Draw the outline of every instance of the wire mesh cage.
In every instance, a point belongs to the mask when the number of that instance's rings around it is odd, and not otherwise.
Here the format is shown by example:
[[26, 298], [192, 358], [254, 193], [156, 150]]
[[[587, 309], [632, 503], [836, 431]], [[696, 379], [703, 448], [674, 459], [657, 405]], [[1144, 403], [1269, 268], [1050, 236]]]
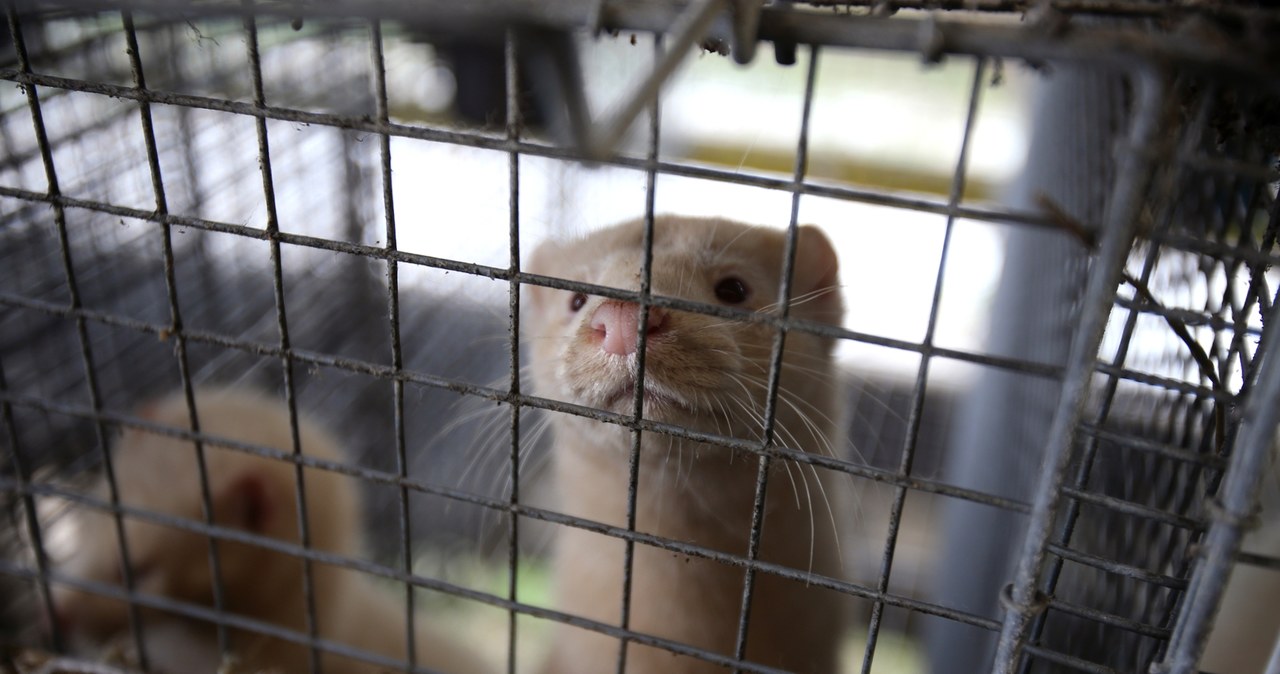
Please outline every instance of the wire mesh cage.
[[[1280, 13], [1262, 3], [990, 2], [170, 2], [11, 3], [0, 63], [0, 258], [0, 411], [3, 417], [5, 665], [11, 671], [505, 671], [1280, 672], [1280, 545], [1275, 442], [1280, 376], [1272, 357], [1280, 177]], [[670, 412], [705, 363], [670, 346], [690, 333], [708, 341], [726, 329], [730, 348], [755, 355], [759, 376], [712, 387], [710, 411]], [[913, 72], [914, 110], [868, 122], [839, 100], [867, 71]], [[999, 97], [1025, 99], [1026, 163], [996, 177], [978, 166], [1016, 131], [985, 125]], [[602, 399], [545, 385], [603, 352], [626, 359], [579, 376], [591, 383], [622, 371], [620, 394]], [[925, 139], [918, 169], [883, 163], [898, 145], [857, 145], [895, 130]], [[766, 70], [778, 94], [735, 98], [728, 60]], [[585, 320], [588, 350], [555, 352], [554, 320]], [[715, 144], [735, 124], [747, 130], [747, 149]], [[679, 80], [681, 64], [722, 78]], [[564, 449], [602, 438], [600, 456]], [[846, 61], [875, 52], [901, 61]]]

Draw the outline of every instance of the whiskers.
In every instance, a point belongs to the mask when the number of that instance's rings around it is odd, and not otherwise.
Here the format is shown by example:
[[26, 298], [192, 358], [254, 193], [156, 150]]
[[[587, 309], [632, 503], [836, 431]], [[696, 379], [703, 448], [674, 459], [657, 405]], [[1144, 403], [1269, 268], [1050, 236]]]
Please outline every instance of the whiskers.
[[[797, 365], [789, 351], [783, 363], [776, 399], [772, 429], [774, 445], [836, 459], [852, 455], [855, 462], [865, 463], [856, 448], [844, 443], [844, 420], [839, 413], [844, 407], [838, 404], [827, 407], [814, 404], [815, 400], [841, 400], [838, 377], [831, 371], [829, 361], [825, 370]], [[791, 493], [781, 492], [795, 508], [808, 516], [808, 570], [813, 573], [818, 556], [817, 549], [824, 534], [819, 534], [819, 526], [825, 519], [838, 565], [843, 568], [845, 563], [841, 541], [842, 515], [850, 508], [856, 510], [860, 504], [853, 474], [799, 460], [793, 456], [781, 456], [774, 461], [774, 469], [785, 475]], [[754, 430], [749, 440], [762, 441], [766, 423], [766, 399], [770, 380], [763, 368], [758, 366], [728, 374], [730, 384], [719, 396], [717, 407], [727, 427]], [[826, 387], [819, 396], [811, 395], [815, 387]]]
[[[839, 294], [841, 291], [841, 286], [828, 286], [795, 296], [790, 299], [789, 305], [790, 309], [801, 308], [815, 301], [833, 294]], [[778, 301], [758, 309], [762, 313], [776, 313], [781, 306]]]
[[[467, 457], [460, 471], [443, 476], [449, 481], [448, 486], [494, 500], [506, 500], [513, 491], [513, 447], [516, 455], [514, 472], [518, 473], [521, 502], [527, 501], [524, 486], [537, 482], [545, 471], [549, 460], [547, 442], [550, 423], [548, 413], [528, 407], [521, 407], [514, 425], [512, 407], [472, 397], [465, 397], [454, 404], [450, 422], [437, 430], [425, 448], [428, 452], [442, 445], [445, 452], [463, 454]], [[477, 548], [474, 552], [484, 555], [504, 536], [503, 518], [510, 516], [502, 510], [485, 507], [477, 520], [474, 539]], [[463, 506], [449, 498], [442, 508], [445, 519], [452, 519], [455, 508]], [[528, 365], [519, 371], [523, 388], [527, 388]], [[505, 377], [490, 383], [491, 387], [506, 387], [509, 378]], [[437, 481], [441, 477], [433, 473], [431, 478]]]
[[[806, 570], [813, 572], [818, 538], [816, 524], [814, 495], [815, 487], [809, 482], [812, 475], [820, 501], [824, 505], [830, 524], [837, 554], [839, 550], [839, 526], [825, 485], [812, 463], [806, 466], [787, 458], [779, 458], [775, 464], [780, 463], [789, 481], [796, 509], [808, 514], [808, 558]], [[830, 456], [832, 450], [825, 434], [820, 431], [816, 423], [795, 404], [785, 392], [779, 390], [778, 401], [784, 405], [788, 405], [792, 414], [775, 415], [772, 428], [775, 443]], [[734, 393], [732, 397], [742, 415], [748, 418], [763, 431], [767, 422], [763, 405], [763, 396], [751, 395], [753, 385], [757, 392], [764, 393], [765, 387], [758, 379], [737, 375], [733, 378], [746, 393], [745, 397]], [[806, 439], [810, 442], [802, 442], [783, 417], [795, 417], [808, 432]]]

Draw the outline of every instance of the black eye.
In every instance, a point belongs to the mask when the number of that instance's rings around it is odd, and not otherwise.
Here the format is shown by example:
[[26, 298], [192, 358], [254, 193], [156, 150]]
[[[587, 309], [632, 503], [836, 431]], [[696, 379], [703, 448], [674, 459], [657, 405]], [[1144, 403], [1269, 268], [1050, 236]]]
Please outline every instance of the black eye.
[[576, 312], [580, 310], [585, 305], [587, 298], [585, 294], [581, 293], [575, 293], [570, 300], [570, 307], [571, 311]]
[[746, 284], [740, 279], [736, 277], [726, 277], [717, 283], [714, 289], [715, 295], [718, 300], [727, 304], [739, 304], [745, 301], [749, 295], [749, 290]]

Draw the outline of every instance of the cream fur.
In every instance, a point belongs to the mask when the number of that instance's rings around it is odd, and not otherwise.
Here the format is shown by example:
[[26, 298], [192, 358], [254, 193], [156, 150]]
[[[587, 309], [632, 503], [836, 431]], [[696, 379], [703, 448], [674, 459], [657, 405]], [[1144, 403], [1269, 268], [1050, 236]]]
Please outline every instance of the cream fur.
[[[747, 440], [759, 440], [774, 328], [673, 310], [647, 342], [645, 418]], [[654, 433], [643, 434], [635, 526], [641, 531], [737, 555], [747, 553], [758, 456]], [[772, 312], [778, 293], [785, 232], [716, 219], [659, 218], [654, 225], [652, 293], [716, 304], [715, 284], [728, 277], [741, 279], [751, 291], [741, 309]], [[636, 545], [629, 628], [732, 657], [745, 575], [740, 568], [642, 545]], [[569, 292], [530, 286], [525, 323], [536, 394], [629, 415], [636, 357], [606, 353], [589, 318], [605, 299], [590, 296], [576, 312]], [[847, 601], [836, 593], [763, 573], [757, 575], [746, 656], [752, 661], [800, 672], [833, 672]], [[804, 465], [774, 459], [768, 485], [760, 558], [792, 568], [832, 576], [841, 575], [831, 513], [841, 514], [846, 483]], [[558, 414], [553, 420], [555, 473], [563, 511], [616, 526], [625, 526], [630, 432], [626, 427]], [[831, 340], [796, 331], [787, 335], [777, 415], [777, 440], [783, 445], [828, 455], [839, 443], [840, 416]], [[567, 527], [555, 543], [556, 608], [616, 626], [620, 619], [624, 545], [621, 540]], [[643, 224], [634, 220], [567, 243], [546, 243], [532, 255], [531, 272], [630, 290], [639, 289]], [[842, 312], [834, 250], [818, 229], [799, 229], [791, 317], [838, 324]], [[558, 628], [547, 672], [570, 674], [613, 671], [620, 648], [617, 639], [564, 625]], [[720, 665], [634, 643], [628, 647], [628, 673], [720, 672]]]
[[[205, 443], [205, 455], [215, 523], [294, 543], [299, 542], [294, 465]], [[406, 658], [403, 602], [359, 572], [312, 563], [319, 637], [392, 658]], [[112, 456], [123, 505], [204, 522], [193, 442], [131, 428], [117, 442]], [[226, 608], [229, 612], [306, 634], [302, 561], [296, 557], [249, 544], [221, 541], [218, 546]], [[212, 606], [213, 600], [207, 538], [200, 534], [126, 517], [125, 528], [137, 591]], [[239, 390], [197, 390], [196, 397], [201, 433], [287, 452], [293, 448], [287, 411], [279, 401]], [[303, 471], [312, 548], [358, 558], [362, 549], [357, 479], [309, 467]], [[173, 674], [216, 672], [222, 662], [211, 624], [147, 608], [142, 613], [146, 648], [153, 670]], [[54, 524], [70, 536], [56, 562], [59, 572], [103, 583], [121, 583], [114, 524], [104, 511], [75, 507]], [[132, 644], [124, 602], [55, 584], [55, 611], [80, 645]], [[307, 647], [245, 630], [231, 630], [231, 647], [240, 671], [308, 672]], [[471, 653], [432, 634], [420, 621], [416, 641], [418, 663], [453, 672], [483, 672]], [[190, 429], [185, 397], [177, 393], [145, 407], [139, 414], [150, 422], [179, 429]], [[314, 423], [300, 418], [300, 443], [305, 456], [332, 461], [342, 460], [336, 442]], [[323, 671], [336, 673], [379, 672], [381, 668], [327, 653], [322, 659]], [[97, 498], [107, 499], [107, 484], [100, 480], [91, 491]]]

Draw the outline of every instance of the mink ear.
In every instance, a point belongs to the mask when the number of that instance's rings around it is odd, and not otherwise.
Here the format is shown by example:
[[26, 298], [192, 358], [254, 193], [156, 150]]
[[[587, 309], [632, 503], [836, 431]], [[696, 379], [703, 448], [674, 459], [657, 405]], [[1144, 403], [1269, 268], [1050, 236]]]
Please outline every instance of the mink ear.
[[812, 319], [835, 325], [840, 324], [843, 316], [843, 303], [840, 289], [838, 259], [834, 248], [824, 233], [817, 226], [803, 225], [797, 230], [796, 251], [796, 262], [793, 274], [793, 298], [806, 297], [804, 315]]
[[810, 292], [839, 285], [838, 272], [838, 259], [834, 248], [822, 230], [812, 225], [802, 225], [797, 230], [795, 282], [801, 292]]
[[213, 493], [215, 518], [217, 524], [260, 534], [265, 533], [276, 508], [263, 476], [248, 472], [237, 476]]

